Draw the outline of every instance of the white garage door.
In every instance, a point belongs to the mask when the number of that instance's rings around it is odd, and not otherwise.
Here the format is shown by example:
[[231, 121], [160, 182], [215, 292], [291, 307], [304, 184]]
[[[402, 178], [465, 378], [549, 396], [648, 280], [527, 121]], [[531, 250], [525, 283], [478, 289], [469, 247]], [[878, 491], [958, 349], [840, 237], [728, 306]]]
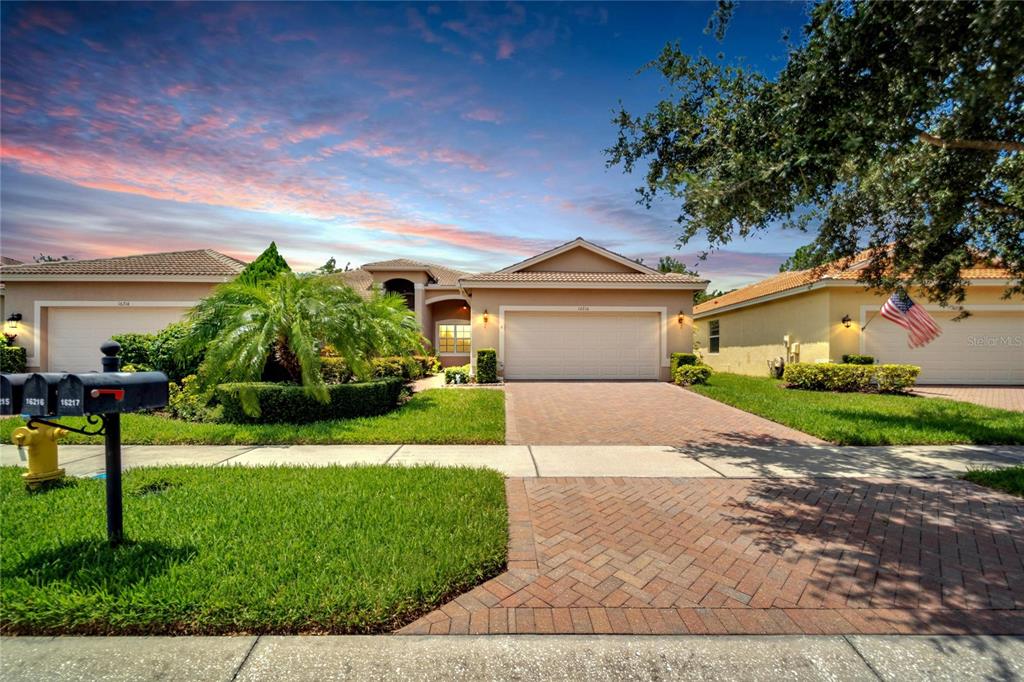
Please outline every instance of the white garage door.
[[918, 383], [943, 384], [1024, 384], [1024, 312], [999, 313], [987, 312], [976, 312], [966, 319], [953, 322], [954, 314], [929, 311], [943, 331], [940, 337], [923, 348], [908, 348], [904, 329], [879, 316], [874, 317], [865, 331], [865, 353], [875, 356], [877, 363], [894, 363], [920, 365], [922, 369]]
[[607, 380], [659, 379], [660, 337], [660, 316], [655, 313], [551, 312], [509, 312], [505, 317], [504, 375], [506, 379], [535, 380], [576, 379]]
[[101, 370], [99, 345], [115, 334], [131, 332], [142, 333], [153, 333], [182, 318], [187, 309], [179, 307], [52, 307], [48, 309], [47, 335], [48, 341], [48, 371], [80, 371]]

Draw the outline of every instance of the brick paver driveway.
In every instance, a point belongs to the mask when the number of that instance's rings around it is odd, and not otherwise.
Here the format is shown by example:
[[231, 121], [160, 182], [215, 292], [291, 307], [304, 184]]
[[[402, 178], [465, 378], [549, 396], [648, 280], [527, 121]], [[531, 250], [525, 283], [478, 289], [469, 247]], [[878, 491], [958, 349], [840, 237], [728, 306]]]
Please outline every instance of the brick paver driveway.
[[876, 633], [963, 633], [1024, 634], [1024, 501], [958, 480], [894, 481], [845, 479], [546, 479], [508, 479], [510, 534], [509, 570], [402, 629], [400, 633], [802, 633], [825, 634]]
[[506, 431], [508, 444], [553, 445], [680, 445], [690, 443], [730, 443], [752, 445], [822, 443], [819, 439], [664, 382], [510, 382], [506, 387]]
[[1024, 412], [1024, 386], [919, 386], [913, 392], [918, 395], [926, 397], [937, 397], [973, 403], [984, 406]]

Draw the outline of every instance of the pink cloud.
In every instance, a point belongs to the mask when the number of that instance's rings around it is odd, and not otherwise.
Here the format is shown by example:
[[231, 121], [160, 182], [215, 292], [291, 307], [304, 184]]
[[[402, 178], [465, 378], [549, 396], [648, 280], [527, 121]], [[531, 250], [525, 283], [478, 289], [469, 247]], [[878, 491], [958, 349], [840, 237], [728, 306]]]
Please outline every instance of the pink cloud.
[[449, 148], [437, 148], [432, 151], [420, 153], [420, 158], [448, 165], [464, 167], [480, 172], [485, 172], [490, 170], [490, 166], [480, 157], [463, 151]]
[[72, 118], [80, 116], [81, 112], [77, 107], [70, 105], [47, 111], [47, 115], [53, 117], [68, 118]]
[[328, 135], [338, 133], [339, 129], [336, 126], [329, 124], [318, 123], [301, 125], [297, 127], [285, 134], [285, 139], [294, 144], [308, 140], [315, 139]]
[[195, 90], [194, 86], [182, 83], [166, 87], [163, 91], [166, 95], [176, 98], [184, 94]]
[[62, 35], [66, 35], [74, 24], [74, 17], [68, 12], [53, 5], [27, 5], [23, 12], [18, 26], [22, 30], [30, 30], [38, 28], [44, 28]]
[[501, 111], [491, 108], [479, 107], [463, 114], [462, 118], [469, 120], [498, 124], [503, 122], [504, 116]]
[[516, 45], [506, 36], [504, 36], [499, 39], [497, 49], [496, 58], [499, 60], [506, 60], [512, 57], [516, 50]]

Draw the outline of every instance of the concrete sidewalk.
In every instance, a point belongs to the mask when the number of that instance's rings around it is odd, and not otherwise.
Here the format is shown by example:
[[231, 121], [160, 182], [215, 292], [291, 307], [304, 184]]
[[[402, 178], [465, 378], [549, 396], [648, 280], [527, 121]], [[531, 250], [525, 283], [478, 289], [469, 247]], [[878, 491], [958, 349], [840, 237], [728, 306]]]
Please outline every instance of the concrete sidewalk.
[[[1024, 446], [911, 446], [855, 447], [789, 444], [785, 445], [642, 446], [368, 445], [222, 446], [124, 446], [123, 457], [124, 467], [176, 465], [313, 466], [369, 464], [491, 467], [509, 476], [524, 477], [650, 477], [715, 478], [858, 477], [901, 478], [956, 476], [972, 468], [1005, 466], [1024, 463]], [[105, 470], [102, 446], [61, 446], [60, 463], [71, 476], [93, 476]], [[10, 445], [0, 446], [0, 465], [21, 465], [16, 448]]]
[[248, 681], [305, 680], [508, 680], [512, 679], [623, 680], [697, 679], [702, 680], [1012, 680], [1024, 677], [1024, 638], [983, 636], [640, 636], [547, 636], [415, 637], [361, 636], [113, 637], [5, 638], [0, 641], [0, 678], [12, 682], [44, 680], [122, 680], [140, 682], [160, 680]]

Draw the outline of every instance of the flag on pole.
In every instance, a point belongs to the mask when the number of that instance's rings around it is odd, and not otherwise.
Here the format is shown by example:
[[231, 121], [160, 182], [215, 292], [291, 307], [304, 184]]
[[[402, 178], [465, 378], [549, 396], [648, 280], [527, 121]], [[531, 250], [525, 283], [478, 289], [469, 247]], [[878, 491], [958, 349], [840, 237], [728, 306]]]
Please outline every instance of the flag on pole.
[[908, 332], [908, 347], [915, 348], [925, 346], [941, 334], [941, 330], [933, 318], [924, 310], [923, 306], [914, 303], [905, 292], [895, 292], [880, 309], [881, 316], [905, 328]]

